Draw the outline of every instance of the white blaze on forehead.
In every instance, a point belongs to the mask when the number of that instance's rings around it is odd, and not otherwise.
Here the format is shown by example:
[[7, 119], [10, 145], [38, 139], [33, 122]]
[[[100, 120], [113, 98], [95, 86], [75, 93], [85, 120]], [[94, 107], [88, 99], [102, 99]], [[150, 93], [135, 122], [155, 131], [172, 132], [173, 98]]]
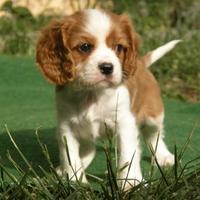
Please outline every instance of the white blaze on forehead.
[[105, 40], [109, 33], [110, 32], [112, 23], [110, 17], [104, 12], [100, 10], [89, 9], [85, 11], [86, 15], [86, 19], [87, 19], [85, 26], [85, 30], [96, 38], [98, 42], [100, 42], [105, 41]]

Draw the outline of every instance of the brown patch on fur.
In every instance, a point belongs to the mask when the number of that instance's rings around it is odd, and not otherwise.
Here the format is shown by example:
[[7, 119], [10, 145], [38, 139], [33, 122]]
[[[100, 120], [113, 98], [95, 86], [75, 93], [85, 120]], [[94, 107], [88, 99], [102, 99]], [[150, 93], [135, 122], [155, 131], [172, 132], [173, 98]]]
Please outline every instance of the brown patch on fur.
[[142, 57], [142, 59], [144, 63], [145, 67], [148, 67], [146, 68], [150, 67], [151, 63], [151, 56], [152, 52], [150, 52], [146, 54]]
[[144, 122], [145, 119], [149, 117], [155, 117], [159, 116], [163, 111], [164, 113], [164, 109], [160, 93], [160, 90], [156, 80], [155, 79], [152, 73], [146, 68], [145, 63], [141, 60], [138, 59], [137, 64], [137, 70], [134, 76], [130, 77], [125, 82], [129, 90], [131, 98], [131, 107], [132, 111], [136, 116], [137, 122], [140, 123]]
[[[126, 51], [128, 47], [128, 41], [126, 40], [125, 33], [124, 33], [119, 25], [119, 23], [115, 23], [117, 24], [114, 24], [112, 28], [110, 33], [106, 39], [106, 42], [108, 46], [109, 47], [115, 51], [116, 55], [117, 55], [121, 62], [122, 66], [124, 65]], [[117, 52], [116, 48], [119, 44], [123, 46], [123, 49], [119, 52]]]
[[68, 50], [64, 47], [62, 33], [61, 28], [63, 24], [62, 22], [52, 22], [48, 27], [44, 29], [40, 38], [37, 45], [36, 54], [36, 59], [39, 67], [47, 79], [52, 82], [61, 85], [73, 79], [74, 74], [74, 70], [72, 66], [72, 62], [70, 58], [69, 56], [68, 58]]
[[38, 42], [36, 52], [36, 58], [38, 65], [42, 72], [48, 80], [58, 85], [63, 85], [74, 80], [76, 76], [77, 64], [84, 61], [89, 55], [85, 53], [81, 53], [78, 49], [78, 45], [85, 42], [90, 42], [94, 43], [94, 39], [81, 31], [83, 29], [85, 17], [83, 12], [78, 12], [73, 15], [66, 17], [62, 20], [58, 22], [52, 22], [48, 27], [44, 29]]
[[123, 30], [124, 30], [126, 37], [127, 42], [128, 40], [128, 45], [127, 49], [125, 53], [124, 68], [123, 68], [126, 73], [128, 73], [128, 75], [133, 75], [135, 72], [137, 68], [137, 58], [138, 54], [139, 40], [138, 34], [134, 31], [133, 27], [129, 18], [127, 15], [123, 15], [119, 18], [121, 18], [121, 21], [120, 22]]
[[68, 47], [73, 58], [74, 62], [75, 66], [76, 65], [85, 61], [89, 56], [92, 52], [82, 52], [79, 51], [79, 48], [81, 44], [88, 43], [92, 45], [93, 47], [92, 51], [95, 49], [96, 41], [96, 40], [93, 36], [88, 33], [81, 31], [80, 33], [80, 28], [77, 27], [77, 31], [75, 28], [71, 34], [70, 40], [68, 42]]
[[106, 13], [109, 15], [113, 22], [113, 26], [109, 35], [106, 42], [110, 48], [115, 49], [116, 45], [119, 44], [123, 45], [124, 49], [122, 50], [124, 51], [119, 54], [117, 54], [117, 55], [121, 61], [123, 68], [124, 73], [127, 77], [134, 74], [137, 66], [136, 63], [138, 49], [139, 43], [139, 38], [137, 33], [135, 32], [130, 19], [127, 15], [118, 15], [111, 13]]

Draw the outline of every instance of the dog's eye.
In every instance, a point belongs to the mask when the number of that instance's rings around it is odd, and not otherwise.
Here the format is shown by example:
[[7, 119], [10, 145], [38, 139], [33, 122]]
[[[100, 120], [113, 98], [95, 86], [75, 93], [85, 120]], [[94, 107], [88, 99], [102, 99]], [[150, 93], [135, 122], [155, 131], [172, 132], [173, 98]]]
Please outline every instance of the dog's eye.
[[79, 51], [86, 53], [91, 52], [91, 51], [93, 47], [94, 46], [88, 43], [84, 43], [79, 46]]
[[124, 50], [124, 46], [121, 44], [117, 44], [115, 48], [115, 51], [118, 53], [120, 53]]

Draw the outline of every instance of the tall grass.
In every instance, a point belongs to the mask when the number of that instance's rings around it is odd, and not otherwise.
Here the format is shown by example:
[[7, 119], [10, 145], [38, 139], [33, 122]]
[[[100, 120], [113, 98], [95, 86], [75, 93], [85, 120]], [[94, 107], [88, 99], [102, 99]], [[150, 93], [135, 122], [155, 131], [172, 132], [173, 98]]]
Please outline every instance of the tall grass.
[[115, 200], [130, 199], [196, 199], [200, 198], [200, 156], [182, 165], [181, 160], [183, 158], [184, 154], [188, 147], [192, 133], [188, 137], [180, 152], [177, 152], [176, 144], [174, 144], [175, 163], [174, 167], [168, 169], [160, 167], [156, 161], [157, 167], [152, 166], [151, 171], [146, 179], [146, 182], [142, 183], [128, 191], [124, 191], [123, 188], [118, 186], [116, 175], [116, 166], [114, 161], [115, 157], [113, 153], [113, 143], [112, 138], [108, 139], [103, 145], [107, 166], [107, 172], [104, 178], [99, 178], [91, 174], [87, 174], [91, 184], [83, 184], [77, 180], [76, 182], [72, 182], [67, 175], [62, 177], [58, 176], [51, 161], [51, 157], [45, 144], [42, 143], [39, 137], [38, 130], [35, 135], [36, 138], [43, 154], [44, 158], [48, 164], [48, 168], [45, 169], [38, 165], [39, 170], [36, 170], [17, 145], [7, 127], [6, 128], [6, 132], [15, 149], [23, 160], [25, 166], [27, 167], [23, 170], [17, 163], [8, 151], [7, 157], [13, 167], [18, 172], [15, 176], [6, 168], [0, 163], [0, 199], [47, 199], [51, 200], [60, 199], [58, 200], [67, 199], [89, 199], [94, 200], [96, 199], [101, 200], [106, 199], [110, 200], [117, 199]]

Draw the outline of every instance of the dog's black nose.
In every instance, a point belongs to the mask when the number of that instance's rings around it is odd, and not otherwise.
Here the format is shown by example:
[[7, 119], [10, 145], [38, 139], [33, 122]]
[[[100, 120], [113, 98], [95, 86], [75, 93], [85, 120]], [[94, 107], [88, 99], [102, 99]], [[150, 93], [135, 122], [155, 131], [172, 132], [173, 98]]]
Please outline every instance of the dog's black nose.
[[100, 65], [98, 66], [100, 70], [101, 73], [105, 75], [111, 75], [113, 71], [113, 64], [109, 63], [100, 63], [102, 64], [98, 64]]

